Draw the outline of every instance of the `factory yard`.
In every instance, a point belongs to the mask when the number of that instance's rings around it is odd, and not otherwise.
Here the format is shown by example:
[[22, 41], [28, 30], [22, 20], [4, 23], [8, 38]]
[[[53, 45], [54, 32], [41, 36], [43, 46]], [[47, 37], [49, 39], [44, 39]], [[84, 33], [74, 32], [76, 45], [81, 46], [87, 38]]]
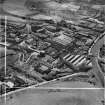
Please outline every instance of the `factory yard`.
[[6, 0], [0, 2], [0, 105], [104, 105], [105, 68], [105, 8], [104, 4], [100, 4], [94, 3], [94, 0], [87, 1], [65, 0], [67, 1], [59, 0], [39, 0], [33, 1], [35, 0], [26, 1], [28, 0], [16, 1]]
[[22, 105], [20, 104], [25, 105], [76, 105], [74, 104], [81, 105], [102, 105], [102, 101], [104, 96], [103, 95], [103, 90], [98, 89], [100, 90], [94, 89], [95, 90], [86, 89], [88, 90], [84, 89], [80, 90], [76, 89], [78, 90], [74, 90], [58, 89], [59, 90], [55, 89], [34, 89], [29, 88], [29, 89], [22, 91], [18, 92], [14, 92], [16, 93], [10, 95], [10, 97], [7, 96], [7, 100], [5, 104], [1, 104], [4, 105]]

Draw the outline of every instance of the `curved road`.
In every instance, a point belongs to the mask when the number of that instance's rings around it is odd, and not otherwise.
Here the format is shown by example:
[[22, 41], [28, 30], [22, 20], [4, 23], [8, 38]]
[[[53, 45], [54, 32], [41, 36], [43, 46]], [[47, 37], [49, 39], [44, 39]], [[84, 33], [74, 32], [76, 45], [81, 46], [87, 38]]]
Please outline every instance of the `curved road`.
[[93, 68], [93, 72], [95, 75], [97, 81], [97, 85], [103, 87], [104, 87], [105, 81], [104, 75], [98, 63], [98, 61], [100, 49], [103, 45], [104, 43], [105, 45], [105, 32], [99, 36], [94, 42], [89, 51], [90, 56], [92, 53], [93, 56], [91, 60], [92, 60]]

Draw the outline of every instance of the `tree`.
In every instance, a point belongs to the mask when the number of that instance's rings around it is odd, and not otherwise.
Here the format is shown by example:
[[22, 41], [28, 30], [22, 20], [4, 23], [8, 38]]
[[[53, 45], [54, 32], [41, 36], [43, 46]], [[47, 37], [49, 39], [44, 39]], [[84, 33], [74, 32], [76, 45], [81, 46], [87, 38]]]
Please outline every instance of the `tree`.
[[2, 4], [7, 0], [0, 0], [0, 3]]

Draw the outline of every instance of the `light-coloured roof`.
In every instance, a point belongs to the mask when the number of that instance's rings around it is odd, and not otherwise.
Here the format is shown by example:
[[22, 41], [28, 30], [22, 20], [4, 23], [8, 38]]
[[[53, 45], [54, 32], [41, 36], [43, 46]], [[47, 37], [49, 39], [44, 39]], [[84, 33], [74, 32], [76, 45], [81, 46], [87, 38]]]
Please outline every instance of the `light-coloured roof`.
[[57, 37], [52, 40], [55, 41], [63, 45], [69, 45], [67, 44], [71, 43], [72, 39], [69, 37], [65, 35], [61, 35]]

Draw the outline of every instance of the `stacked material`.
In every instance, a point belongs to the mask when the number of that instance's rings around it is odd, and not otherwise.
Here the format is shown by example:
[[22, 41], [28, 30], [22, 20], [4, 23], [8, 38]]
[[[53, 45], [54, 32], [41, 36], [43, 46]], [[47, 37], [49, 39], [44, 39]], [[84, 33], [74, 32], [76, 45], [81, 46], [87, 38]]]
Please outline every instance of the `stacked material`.
[[86, 60], [86, 56], [82, 55], [71, 55], [70, 53], [66, 55], [62, 58], [65, 60], [70, 63], [71, 63], [76, 66], [78, 66], [82, 64], [82, 63], [86, 63], [87, 65], [91, 66], [92, 64], [90, 60]]

